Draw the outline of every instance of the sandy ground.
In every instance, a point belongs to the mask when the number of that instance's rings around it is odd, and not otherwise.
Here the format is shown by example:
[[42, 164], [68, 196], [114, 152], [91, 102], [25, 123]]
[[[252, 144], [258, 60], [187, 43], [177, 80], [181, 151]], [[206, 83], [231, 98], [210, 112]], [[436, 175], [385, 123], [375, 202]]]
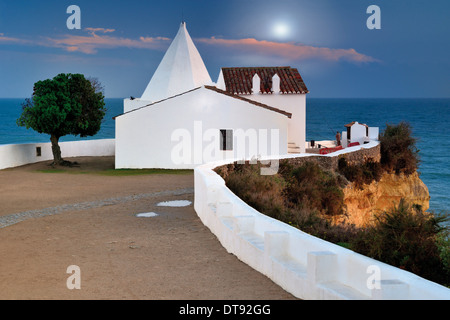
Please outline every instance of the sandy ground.
[[[215, 236], [202, 224], [192, 207], [156, 207], [158, 203], [171, 200], [188, 200], [193, 202], [193, 191], [178, 195], [163, 194], [167, 191], [193, 189], [193, 174], [173, 175], [162, 174], [152, 175], [110, 176], [98, 174], [104, 170], [114, 168], [114, 157], [98, 158], [75, 158], [81, 165], [58, 173], [41, 172], [49, 169], [47, 162], [0, 171], [0, 220], [19, 212], [83, 203], [91, 204], [86, 207], [66, 207], [65, 211], [42, 217], [32, 218], [0, 229], [0, 299], [49, 299], [78, 300], [121, 299], [182, 300], [188, 299], [217, 300], [273, 300], [294, 298], [266, 277], [255, 271], [227, 252], [220, 244]], [[81, 289], [68, 290], [66, 282], [71, 275], [67, 273], [67, 268], [72, 265], [79, 266], [81, 273]], [[155, 212], [159, 215], [151, 218], [137, 218], [136, 213]], [[119, 200], [111, 203], [101, 201], [112, 198]], [[128, 196], [141, 196], [135, 201]]]

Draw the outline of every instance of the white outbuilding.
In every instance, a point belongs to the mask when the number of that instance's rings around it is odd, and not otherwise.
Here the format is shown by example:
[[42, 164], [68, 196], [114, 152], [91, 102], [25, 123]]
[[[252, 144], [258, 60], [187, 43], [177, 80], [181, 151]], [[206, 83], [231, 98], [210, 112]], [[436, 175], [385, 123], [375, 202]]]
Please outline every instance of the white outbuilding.
[[207, 162], [225, 159], [249, 160], [264, 156], [286, 154], [290, 152], [305, 152], [306, 96], [308, 91], [297, 69], [288, 67], [232, 68], [222, 68], [217, 84], [212, 82], [204, 63], [183, 22], [177, 34], [149, 83], [141, 98], [124, 99], [124, 113], [116, 117], [116, 169], [126, 169], [158, 168], [171, 169], [190, 169]]
[[367, 143], [370, 141], [375, 141], [379, 140], [379, 127], [369, 127], [368, 125], [360, 123], [356, 121], [354, 121], [345, 125], [346, 130], [342, 132], [342, 142], [344, 147], [355, 145], [357, 144], [360, 145]]

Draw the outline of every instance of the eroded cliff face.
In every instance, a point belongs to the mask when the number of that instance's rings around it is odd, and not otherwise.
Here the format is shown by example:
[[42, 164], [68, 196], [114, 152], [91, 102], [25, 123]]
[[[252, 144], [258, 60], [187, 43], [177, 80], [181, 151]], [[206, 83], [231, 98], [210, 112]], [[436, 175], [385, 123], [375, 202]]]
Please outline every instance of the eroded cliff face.
[[374, 214], [379, 212], [388, 210], [399, 203], [402, 198], [411, 204], [420, 205], [424, 211], [428, 210], [430, 197], [428, 189], [416, 172], [408, 176], [402, 174], [398, 175], [388, 173], [384, 173], [379, 183], [375, 181], [368, 185], [364, 185], [363, 189], [358, 188], [352, 183], [348, 184], [344, 189], [344, 201], [347, 208], [347, 217], [338, 220], [358, 226], [364, 226], [373, 221]]

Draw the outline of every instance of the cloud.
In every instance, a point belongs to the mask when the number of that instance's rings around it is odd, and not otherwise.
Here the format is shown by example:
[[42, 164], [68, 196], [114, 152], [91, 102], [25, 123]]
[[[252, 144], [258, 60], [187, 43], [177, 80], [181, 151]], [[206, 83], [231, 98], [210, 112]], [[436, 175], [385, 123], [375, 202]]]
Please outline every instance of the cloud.
[[0, 33], [0, 44], [3, 43], [20, 43], [24, 44], [29, 43], [29, 41], [24, 39], [8, 37], [3, 33]]
[[114, 29], [98, 28], [86, 28], [83, 30], [85, 30], [91, 33], [91, 34], [95, 34], [96, 32], [107, 33], [111, 33], [117, 31]]
[[2, 33], [0, 33], [0, 44], [18, 44], [36, 46], [60, 48], [68, 52], [81, 52], [87, 54], [96, 54], [100, 49], [127, 48], [134, 48], [160, 50], [167, 48], [170, 43], [171, 39], [163, 37], [142, 37], [135, 39], [114, 36], [110, 34], [115, 33], [116, 29], [98, 28], [85, 28], [86, 35], [68, 35], [70, 34], [52, 37], [43, 37], [35, 39], [26, 39], [7, 37]]
[[58, 47], [70, 52], [81, 52], [87, 54], [93, 54], [97, 53], [99, 49], [108, 49], [125, 47], [130, 48], [153, 49], [161, 49], [167, 46], [170, 39], [162, 37], [141, 37], [138, 39], [134, 39], [104, 35], [106, 34], [115, 32], [115, 29], [95, 28], [87, 28], [83, 30], [88, 31], [89, 35], [83, 36], [66, 35], [58, 38], [52, 38], [48, 37], [41, 43], [46, 46]]
[[162, 37], [154, 37], [156, 38], [148, 37], [140, 37], [140, 40], [143, 42], [150, 43], [148, 42], [163, 41], [171, 41], [171, 39], [170, 38]]
[[292, 42], [286, 43], [275, 42], [263, 40], [258, 40], [253, 38], [239, 39], [220, 39], [213, 37], [209, 38], [204, 38], [196, 39], [196, 42], [216, 46], [230, 48], [239, 52], [251, 52], [265, 55], [276, 56], [292, 60], [320, 59], [330, 61], [339, 61], [344, 60], [354, 62], [374, 62], [378, 60], [375, 58], [359, 53], [354, 49], [335, 49], [324, 47], [316, 47]]

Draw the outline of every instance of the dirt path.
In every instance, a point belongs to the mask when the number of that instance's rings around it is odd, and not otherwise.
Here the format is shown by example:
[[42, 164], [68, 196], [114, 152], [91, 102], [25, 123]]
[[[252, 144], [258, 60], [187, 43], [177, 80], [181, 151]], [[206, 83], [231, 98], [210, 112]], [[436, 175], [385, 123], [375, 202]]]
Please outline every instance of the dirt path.
[[[293, 297], [271, 281], [226, 252], [213, 234], [202, 224], [191, 205], [187, 207], [158, 207], [157, 203], [173, 200], [188, 200], [193, 202], [193, 174], [114, 175], [105, 170], [113, 168], [114, 159], [110, 157], [100, 158], [76, 158], [81, 167], [67, 169], [63, 172], [54, 172], [44, 163], [0, 171], [0, 299], [212, 299], [293, 299]], [[66, 283], [68, 277], [67, 268], [72, 265], [79, 266], [81, 273], [81, 290], [68, 290]], [[149, 218], [138, 218], [137, 213], [156, 212], [158, 216]], [[22, 221], [10, 221], [15, 214], [21, 214]], [[9, 221], [8, 225], [2, 225], [2, 221]]]

